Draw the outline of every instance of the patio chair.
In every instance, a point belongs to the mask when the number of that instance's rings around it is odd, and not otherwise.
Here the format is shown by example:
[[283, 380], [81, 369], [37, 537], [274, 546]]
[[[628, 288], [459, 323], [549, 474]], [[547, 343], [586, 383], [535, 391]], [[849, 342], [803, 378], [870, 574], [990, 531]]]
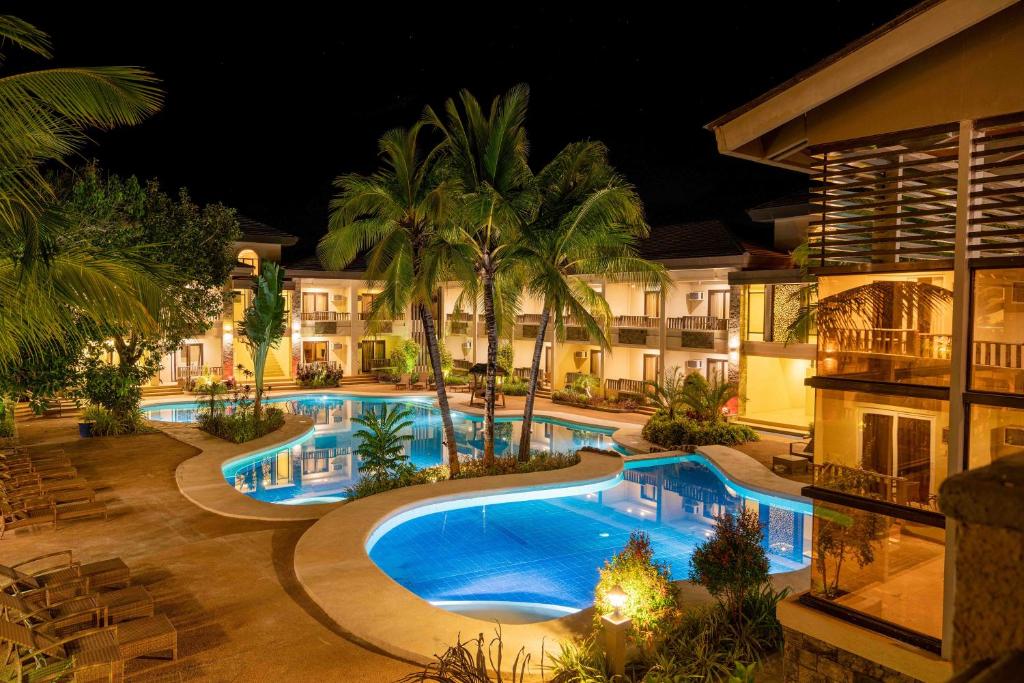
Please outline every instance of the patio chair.
[[71, 460], [61, 451], [53, 454], [37, 455], [26, 453], [9, 453], [0, 455], [0, 464], [12, 465], [28, 463], [39, 466], [55, 465], [60, 465], [71, 466]]
[[417, 381], [412, 384], [411, 389], [418, 389], [426, 390], [429, 385], [429, 376], [427, 372], [420, 372]]
[[403, 388], [410, 389], [412, 385], [411, 382], [411, 373], [402, 373], [398, 381], [395, 385], [396, 390]]
[[154, 616], [154, 599], [143, 586], [133, 586], [117, 590], [85, 594], [49, 603], [46, 590], [34, 591], [14, 596], [0, 592], [0, 609], [5, 613], [8, 620], [31, 626], [44, 622], [60, 634], [92, 625], [103, 626], [131, 619]]
[[121, 680], [117, 676], [123, 673], [123, 663], [120, 659], [120, 653], [115, 646], [107, 649], [108, 661], [98, 661], [97, 653], [91, 652], [78, 660], [74, 654], [67, 652], [65, 647], [100, 632], [113, 631], [114, 626], [76, 633], [56, 641], [38, 634], [25, 626], [0, 620], [0, 654], [2, 654], [5, 671], [12, 671], [16, 676], [9, 680], [40, 682], [78, 680]]
[[95, 500], [95, 492], [91, 487], [85, 486], [78, 488], [60, 489], [53, 491], [45, 490], [38, 485], [30, 485], [17, 488], [6, 487], [0, 482], [0, 499], [19, 500], [42, 498], [48, 498], [57, 503], [65, 503]]
[[[6, 532], [24, 528], [33, 528], [48, 525], [56, 526], [56, 514], [52, 508], [46, 509], [16, 509], [6, 502], [0, 502], [0, 540]], [[1, 569], [0, 576], [4, 576]]]
[[[118, 557], [83, 564], [74, 560], [71, 549], [44, 554], [12, 565], [0, 565], [0, 578], [7, 577], [13, 586], [20, 587], [18, 592], [49, 587], [59, 587], [65, 584], [70, 584], [80, 579], [84, 579], [84, 590], [90, 591], [113, 586], [129, 587], [130, 583], [130, 568]], [[50, 560], [50, 565], [31, 572], [28, 566]], [[54, 559], [64, 557], [54, 564]]]

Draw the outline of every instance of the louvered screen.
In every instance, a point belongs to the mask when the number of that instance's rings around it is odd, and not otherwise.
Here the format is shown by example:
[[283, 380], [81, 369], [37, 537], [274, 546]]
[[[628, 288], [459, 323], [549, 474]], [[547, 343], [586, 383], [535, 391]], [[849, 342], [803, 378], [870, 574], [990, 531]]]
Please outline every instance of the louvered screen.
[[816, 268], [861, 263], [889, 263], [953, 258], [958, 157], [958, 125], [953, 124], [894, 135], [811, 148], [810, 152], [817, 160], [811, 199], [821, 210], [812, 219], [808, 233], [810, 265]]
[[968, 255], [972, 258], [1024, 255], [1024, 115], [1017, 114], [1009, 117], [978, 122], [971, 164], [972, 178], [969, 226]]

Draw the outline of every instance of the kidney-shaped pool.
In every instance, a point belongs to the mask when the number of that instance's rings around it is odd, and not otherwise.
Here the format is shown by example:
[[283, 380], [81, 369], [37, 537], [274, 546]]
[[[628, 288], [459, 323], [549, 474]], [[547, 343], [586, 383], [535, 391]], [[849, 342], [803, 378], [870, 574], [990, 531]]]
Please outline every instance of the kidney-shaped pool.
[[674, 458], [628, 462], [621, 476], [603, 483], [487, 496], [427, 505], [393, 516], [374, 531], [367, 544], [367, 553], [379, 568], [408, 590], [438, 606], [454, 611], [514, 623], [525, 623], [561, 616], [592, 605], [599, 567], [623, 548], [632, 530], [641, 529], [650, 535], [656, 559], [668, 564], [675, 579], [687, 578], [690, 557], [696, 545], [711, 535], [716, 516], [745, 508], [757, 511], [765, 533], [764, 544], [774, 573], [797, 570], [809, 564], [810, 504], [748, 490], [728, 480], [702, 456], [690, 455]]

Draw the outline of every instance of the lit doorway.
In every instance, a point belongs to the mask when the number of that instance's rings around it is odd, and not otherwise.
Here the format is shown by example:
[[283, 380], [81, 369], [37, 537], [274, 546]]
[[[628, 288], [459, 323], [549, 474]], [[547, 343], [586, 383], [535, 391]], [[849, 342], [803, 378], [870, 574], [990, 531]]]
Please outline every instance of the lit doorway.
[[901, 478], [907, 481], [907, 501], [926, 502], [931, 494], [931, 475], [933, 456], [933, 440], [934, 418], [884, 411], [866, 410], [862, 412], [860, 442], [861, 464], [863, 468], [883, 475]]
[[646, 382], [657, 382], [659, 378], [659, 364], [660, 356], [653, 354], [644, 354], [643, 359], [643, 380]]
[[381, 340], [365, 340], [360, 343], [361, 353], [361, 371], [364, 373], [370, 373], [375, 369], [374, 362], [385, 359], [385, 341]]

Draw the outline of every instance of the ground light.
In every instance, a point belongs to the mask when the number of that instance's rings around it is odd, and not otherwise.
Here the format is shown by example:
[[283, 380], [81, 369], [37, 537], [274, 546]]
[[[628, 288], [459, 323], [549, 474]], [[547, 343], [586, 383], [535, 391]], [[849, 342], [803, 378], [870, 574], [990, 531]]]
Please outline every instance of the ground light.
[[602, 620], [606, 638], [606, 652], [611, 673], [616, 676], [623, 676], [625, 671], [626, 647], [626, 634], [631, 624], [631, 620], [621, 613], [621, 608], [625, 605], [627, 597], [620, 585], [616, 584], [606, 593], [606, 598], [610, 605], [614, 608], [612, 614], [603, 616]]

